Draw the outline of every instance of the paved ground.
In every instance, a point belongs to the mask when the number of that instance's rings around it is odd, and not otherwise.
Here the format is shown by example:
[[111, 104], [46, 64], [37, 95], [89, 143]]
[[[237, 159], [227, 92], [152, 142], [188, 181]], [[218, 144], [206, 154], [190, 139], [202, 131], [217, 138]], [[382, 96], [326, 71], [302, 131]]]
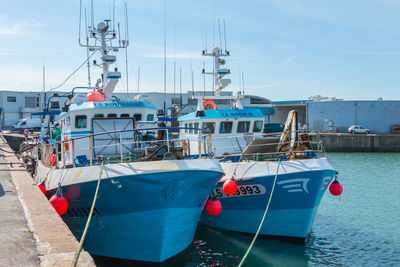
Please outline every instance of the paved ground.
[[[28, 229], [22, 206], [18, 198], [15, 187], [12, 182], [10, 172], [8, 171], [0, 171], [0, 266], [39, 266], [40, 262], [37, 253], [34, 240], [32, 234]], [[0, 164], [0, 169], [8, 169], [7, 165]], [[0, 162], [4, 163], [5, 162], [3, 157], [0, 153]], [[16, 169], [21, 167], [13, 165]]]

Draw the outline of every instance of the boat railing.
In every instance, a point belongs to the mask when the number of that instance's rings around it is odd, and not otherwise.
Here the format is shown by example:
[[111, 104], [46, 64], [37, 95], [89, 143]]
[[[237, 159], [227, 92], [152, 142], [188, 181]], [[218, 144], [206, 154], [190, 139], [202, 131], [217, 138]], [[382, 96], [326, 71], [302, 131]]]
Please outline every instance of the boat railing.
[[[128, 129], [96, 133], [91, 134], [79, 137], [69, 138], [50, 144], [42, 142], [40, 145], [40, 159], [42, 163], [48, 167], [63, 168], [77, 167], [89, 165], [90, 166], [97, 164], [104, 159], [106, 163], [123, 163], [135, 161], [144, 161], [166, 159], [201, 158], [212, 158], [212, 149], [211, 134], [205, 129], [189, 127], [152, 127], [154, 128], [132, 129]], [[175, 138], [172, 132], [182, 129], [194, 130], [198, 132], [198, 153], [191, 153], [188, 139]], [[107, 149], [114, 148], [115, 153], [102, 153]], [[95, 146], [96, 141], [102, 143]]]
[[[232, 144], [236, 144], [236, 151], [241, 151], [235, 155], [239, 155], [243, 159], [272, 160], [283, 157], [290, 159], [297, 158], [317, 158], [324, 157], [326, 153], [321, 140], [319, 133], [315, 132], [308, 132], [303, 130], [299, 130], [295, 132], [298, 134], [298, 138], [294, 141], [287, 138], [281, 139], [281, 132], [258, 135], [248, 134], [224, 136], [213, 136], [213, 141], [224, 145], [220, 145], [216, 148], [220, 151], [225, 151], [232, 150]], [[235, 139], [234, 143], [231, 141], [225, 142], [222, 140]], [[219, 158], [225, 158], [230, 155], [224, 154]], [[292, 135], [295, 131], [289, 131], [288, 136]], [[312, 135], [312, 140], [310, 137]], [[232, 155], [236, 153], [231, 153]]]

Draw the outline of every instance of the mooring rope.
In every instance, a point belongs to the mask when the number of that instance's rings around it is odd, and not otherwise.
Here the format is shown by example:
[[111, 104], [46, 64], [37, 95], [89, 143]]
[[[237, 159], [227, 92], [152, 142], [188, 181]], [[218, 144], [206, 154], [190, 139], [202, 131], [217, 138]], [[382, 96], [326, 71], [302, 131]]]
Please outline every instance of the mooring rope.
[[91, 219], [94, 209], [97, 197], [100, 184], [101, 180], [102, 173], [104, 164], [104, 160], [103, 159], [101, 166], [100, 172], [96, 189], [93, 200], [91, 208], [86, 225], [85, 226], [84, 231], [81, 238], [78, 248], [74, 256], [74, 258], [71, 265], [72, 267], [76, 267], [82, 248], [86, 235], [88, 228], [90, 224]]
[[276, 183], [277, 178], [279, 170], [281, 159], [279, 157], [277, 169], [273, 184], [268, 202], [263, 216], [257, 231], [250, 245], [242, 259], [239, 264], [238, 267], [241, 267], [244, 263], [254, 244], [257, 238], [262, 227], [268, 211]]

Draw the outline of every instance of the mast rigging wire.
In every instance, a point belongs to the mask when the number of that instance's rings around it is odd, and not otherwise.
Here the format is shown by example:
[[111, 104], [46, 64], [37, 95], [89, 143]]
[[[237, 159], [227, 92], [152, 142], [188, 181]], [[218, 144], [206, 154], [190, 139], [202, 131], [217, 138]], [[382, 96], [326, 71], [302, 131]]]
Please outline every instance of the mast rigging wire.
[[50, 89], [49, 92], [53, 91], [54, 90], [59, 88], [65, 84], [77, 71], [86, 64], [89, 60], [96, 52], [95, 50], [82, 64], [67, 77], [59, 86], [55, 87]]

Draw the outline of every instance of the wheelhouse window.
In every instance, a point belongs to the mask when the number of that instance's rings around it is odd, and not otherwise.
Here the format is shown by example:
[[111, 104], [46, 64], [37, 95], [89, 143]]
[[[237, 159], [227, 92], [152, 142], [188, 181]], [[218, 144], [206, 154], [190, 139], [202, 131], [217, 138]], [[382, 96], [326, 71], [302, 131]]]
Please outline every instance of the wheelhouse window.
[[85, 115], [77, 115], [79, 116], [75, 116], [75, 128], [86, 128], [87, 126], [87, 116]]
[[141, 121], [142, 119], [142, 114], [134, 114], [134, 117], [135, 121]]
[[203, 122], [202, 125], [202, 129], [207, 130], [211, 133], [213, 134], [215, 131], [215, 122]]
[[240, 121], [238, 122], [237, 133], [245, 133], [249, 132], [250, 125], [250, 121]]
[[112, 114], [108, 114], [107, 117], [110, 118], [116, 118], [117, 116], [117, 114], [113, 113]]
[[147, 121], [154, 121], [154, 114], [148, 114], [147, 117]]
[[197, 128], [195, 129], [194, 129], [194, 133], [197, 134], [199, 130], [198, 131], [199, 125], [198, 121], [197, 123], [194, 123], [194, 128]]
[[121, 114], [120, 117], [123, 118], [129, 118], [129, 114], [125, 113], [123, 114]]
[[189, 123], [189, 129], [190, 127], [189, 132], [189, 133], [193, 133], [193, 128], [192, 130], [193, 126], [193, 123]]
[[95, 113], [94, 118], [104, 118], [104, 114], [96, 114]]
[[261, 132], [261, 131], [263, 127], [263, 121], [259, 120], [261, 121], [255, 121], [253, 126], [253, 130], [254, 134], [256, 132]]
[[221, 134], [230, 133], [232, 132], [232, 128], [233, 122], [229, 121], [225, 121], [227, 122], [221, 122], [220, 124], [219, 133]]

